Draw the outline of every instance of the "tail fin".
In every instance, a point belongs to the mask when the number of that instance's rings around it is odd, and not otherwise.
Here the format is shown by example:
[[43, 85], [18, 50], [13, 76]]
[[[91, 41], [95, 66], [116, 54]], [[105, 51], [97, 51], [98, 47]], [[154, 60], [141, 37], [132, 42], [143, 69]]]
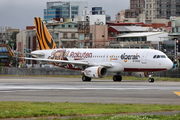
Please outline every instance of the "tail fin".
[[7, 43], [6, 46], [7, 50], [8, 48], [9, 56], [14, 56], [14, 54], [9, 45]]
[[57, 48], [56, 44], [53, 40], [52, 37], [49, 32], [45, 25], [43, 23], [40, 17], [35, 17], [34, 20], [35, 25], [36, 29], [36, 33], [38, 41], [39, 47], [38, 49], [40, 50], [47, 49], [55, 49]]

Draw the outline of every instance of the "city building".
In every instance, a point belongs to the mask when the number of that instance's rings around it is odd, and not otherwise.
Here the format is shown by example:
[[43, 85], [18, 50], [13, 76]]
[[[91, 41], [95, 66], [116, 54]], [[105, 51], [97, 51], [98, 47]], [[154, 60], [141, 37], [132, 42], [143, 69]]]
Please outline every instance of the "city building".
[[168, 35], [168, 33], [166, 32], [142, 32], [140, 33], [132, 33], [120, 34], [116, 36], [116, 41], [114, 41], [110, 42], [110, 46], [112, 47], [121, 48], [151, 48], [159, 50], [159, 42], [166, 41], [164, 40], [169, 40]]
[[146, 19], [170, 19], [171, 16], [180, 16], [180, 1], [178, 0], [146, 0]]
[[10, 27], [0, 27], [0, 44], [7, 44], [10, 40], [11, 42], [11, 37], [9, 36], [11, 36], [13, 32], [18, 32], [21, 30], [17, 29], [13, 29]]
[[[16, 49], [16, 56], [23, 57], [29, 57], [30, 55], [29, 53], [32, 51], [34, 51], [38, 49], [38, 42], [36, 40], [36, 35], [34, 27], [35, 28], [34, 26], [28, 26], [27, 25], [26, 30], [23, 30], [18, 33], [16, 37], [17, 37], [16, 44], [17, 48]], [[19, 59], [19, 61], [25, 68], [25, 63], [28, 64], [36, 63], [35, 61], [29, 60]]]
[[102, 7], [92, 7], [92, 11], [90, 11], [90, 14], [93, 15], [106, 15], [106, 19], [106, 21], [111, 21], [111, 17], [112, 16], [108, 15], [107, 16], [105, 10], [102, 9]]
[[125, 19], [125, 10], [123, 10], [119, 11], [116, 15], [116, 22], [119, 23], [124, 23]]
[[108, 26], [106, 24], [106, 16], [104, 15], [86, 15], [83, 19], [83, 16], [80, 20], [79, 18], [78, 27], [78, 31], [80, 40], [78, 41], [81, 41], [81, 47], [84, 46], [84, 47], [97, 48], [106, 48], [104, 47], [108, 46]]
[[72, 23], [72, 18], [71, 21], [64, 22], [54, 23], [47, 23], [46, 26], [50, 33], [53, 38], [54, 42], [55, 41], [58, 48], [64, 48], [62, 47], [69, 48], [74, 48], [79, 47], [78, 42], [78, 36], [77, 27], [77, 23], [73, 22]]
[[44, 19], [46, 20], [50, 20], [54, 18], [61, 18], [59, 17], [68, 18], [75, 18], [77, 16], [81, 16], [83, 14], [83, 10], [88, 8], [88, 2], [76, 1], [72, 1], [68, 2], [64, 1], [58, 1], [56, 2], [47, 2], [47, 7], [48, 8], [44, 9]]
[[105, 10], [102, 10], [102, 7], [92, 7], [92, 11], [90, 11], [92, 15], [105, 15]]
[[125, 17], [128, 18], [137, 18], [142, 17], [142, 14], [144, 14], [147, 21], [149, 20], [160, 19], [170, 19], [171, 16], [180, 16], [180, 1], [178, 0], [130, 0], [130, 9], [125, 10]]
[[10, 48], [9, 45], [5, 44], [0, 44], [0, 66], [11, 66], [12, 62], [11, 63], [12, 57], [14, 54]]
[[141, 14], [142, 14], [145, 9], [145, 0], [130, 0], [130, 9], [126, 9], [125, 12], [125, 17], [128, 18], [136, 18]]
[[28, 53], [32, 51], [37, 50], [38, 46], [38, 44], [36, 40], [36, 35], [34, 27], [29, 27], [31, 28], [26, 27], [26, 30], [24, 30], [20, 31], [17, 35], [17, 40], [16, 42], [17, 46], [16, 44], [17, 48], [16, 50], [18, 53], [25, 54], [23, 53]]
[[90, 33], [92, 37], [91, 42], [92, 40], [92, 46], [90, 47], [95, 48], [105, 48], [109, 46], [108, 35], [108, 26], [106, 25], [90, 25]]

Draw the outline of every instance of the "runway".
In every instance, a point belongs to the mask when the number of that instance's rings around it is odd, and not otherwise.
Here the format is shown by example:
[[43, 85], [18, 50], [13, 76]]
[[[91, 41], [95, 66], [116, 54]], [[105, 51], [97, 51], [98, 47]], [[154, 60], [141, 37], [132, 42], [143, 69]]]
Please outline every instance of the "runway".
[[180, 82], [156, 81], [154, 83], [150, 83], [146, 81], [130, 80], [124, 80], [121, 82], [113, 82], [112, 80], [98, 79], [94, 79], [90, 82], [82, 82], [80, 78], [70, 78], [48, 77], [27, 77], [5, 76], [0, 76], [0, 101], [27, 101], [50, 102], [66, 102], [89, 103], [120, 103], [125, 104], [123, 103], [142, 104], [167, 104], [180, 105], [180, 96], [176, 93], [180, 93]]

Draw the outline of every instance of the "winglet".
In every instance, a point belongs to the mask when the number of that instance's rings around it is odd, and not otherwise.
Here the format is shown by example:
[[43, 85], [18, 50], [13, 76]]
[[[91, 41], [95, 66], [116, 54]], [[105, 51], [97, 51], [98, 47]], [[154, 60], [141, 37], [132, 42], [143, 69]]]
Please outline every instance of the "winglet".
[[38, 49], [40, 50], [49, 49], [55, 49], [57, 48], [56, 44], [53, 40], [52, 37], [49, 32], [45, 25], [44, 26], [43, 22], [40, 17], [35, 17], [34, 20], [35, 25], [36, 29], [36, 33], [38, 41], [39, 47]]

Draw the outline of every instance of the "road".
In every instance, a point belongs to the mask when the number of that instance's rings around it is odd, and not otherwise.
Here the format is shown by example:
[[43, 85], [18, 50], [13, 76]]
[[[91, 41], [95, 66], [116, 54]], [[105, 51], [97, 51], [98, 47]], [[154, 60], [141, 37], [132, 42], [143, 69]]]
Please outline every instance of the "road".
[[121, 82], [114, 82], [111, 80], [98, 79], [94, 79], [90, 82], [82, 82], [80, 78], [70, 78], [48, 77], [32, 77], [0, 76], [0, 101], [31, 101], [48, 102], [46, 101], [53, 102], [69, 102], [92, 103], [120, 103], [149, 104], [165, 104], [180, 105], [180, 96], [179, 96], [173, 92], [180, 93], [180, 82], [156, 81], [154, 83], [150, 83], [146, 81], [130, 80], [124, 80]]

